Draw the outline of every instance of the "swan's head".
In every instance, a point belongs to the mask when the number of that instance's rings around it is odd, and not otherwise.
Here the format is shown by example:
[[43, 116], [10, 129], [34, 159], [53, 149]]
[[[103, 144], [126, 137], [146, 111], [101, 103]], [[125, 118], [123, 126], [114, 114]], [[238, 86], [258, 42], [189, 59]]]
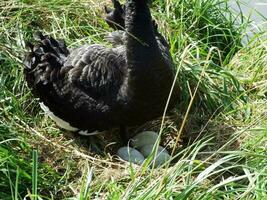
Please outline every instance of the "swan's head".
[[111, 27], [118, 30], [124, 30], [125, 24], [125, 5], [121, 5], [118, 0], [113, 0], [114, 8], [115, 9], [111, 9], [105, 6], [105, 11], [107, 15], [106, 16], [105, 20], [108, 24]]

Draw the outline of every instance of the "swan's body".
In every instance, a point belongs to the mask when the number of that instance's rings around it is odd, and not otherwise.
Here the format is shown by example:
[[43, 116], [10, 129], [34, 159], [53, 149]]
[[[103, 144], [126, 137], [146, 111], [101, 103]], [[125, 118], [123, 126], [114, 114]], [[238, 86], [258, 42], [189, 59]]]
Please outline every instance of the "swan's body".
[[[173, 63], [169, 52], [168, 45], [162, 36], [157, 32], [153, 26], [148, 6], [145, 0], [128, 0], [125, 9], [125, 25], [128, 35], [124, 32], [113, 32], [109, 37], [109, 41], [114, 43], [112, 49], [98, 44], [82, 46], [70, 52], [62, 41], [55, 40], [51, 37], [39, 34], [37, 39], [40, 43], [35, 46], [31, 45], [31, 51], [26, 57], [24, 62], [26, 66], [25, 71], [26, 79], [30, 88], [43, 104], [42, 106], [57, 123], [60, 127], [73, 131], [78, 131], [78, 130], [90, 132], [107, 130], [111, 128], [131, 126], [140, 124], [162, 115], [166, 104], [174, 77], [172, 69]], [[169, 105], [169, 109], [173, 108], [176, 99], [178, 95], [176, 86]]]

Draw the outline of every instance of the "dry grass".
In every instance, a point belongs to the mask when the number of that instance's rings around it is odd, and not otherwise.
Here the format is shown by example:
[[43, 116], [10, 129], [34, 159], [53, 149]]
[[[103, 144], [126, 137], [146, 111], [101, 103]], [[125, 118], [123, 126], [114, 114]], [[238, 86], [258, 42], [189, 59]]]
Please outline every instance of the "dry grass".
[[[75, 47], [84, 43], [106, 43], [103, 36], [110, 31], [103, 20], [103, 7], [109, 0], [93, 1], [78, 1], [63, 0], [59, 1], [23, 0], [17, 1], [9, 0], [0, 3], [0, 147], [0, 196], [4, 199], [22, 199], [27, 195], [33, 198], [31, 190], [37, 189], [39, 198], [46, 199], [205, 199], [263, 199], [267, 196], [266, 179], [267, 170], [266, 145], [266, 65], [266, 32], [255, 36], [254, 40], [244, 47], [240, 44], [246, 23], [237, 26], [234, 17], [230, 20], [223, 17], [222, 13], [232, 14], [225, 1], [205, 1], [199, 0], [189, 1], [156, 1], [153, 5], [153, 14], [159, 23], [160, 29], [170, 41], [172, 54], [178, 67], [178, 80], [182, 89], [181, 101], [173, 113], [168, 113], [162, 126], [162, 117], [139, 127], [132, 127], [129, 131], [133, 134], [143, 130], [153, 130], [162, 133], [161, 144], [167, 147], [170, 152], [175, 148], [175, 155], [170, 166], [157, 169], [150, 169], [147, 162], [142, 166], [131, 165], [117, 158], [114, 153], [121, 145], [117, 134], [118, 130], [110, 130], [104, 135], [86, 138], [58, 129], [55, 124], [40, 111], [36, 100], [32, 96], [25, 83], [22, 71], [21, 59], [24, 52], [24, 40], [31, 40], [33, 31], [41, 30], [58, 38], [64, 38], [70, 47]], [[38, 174], [31, 175], [32, 165], [31, 153], [33, 149], [38, 149]], [[32, 182], [38, 175], [38, 188], [33, 188]], [[213, 10], [216, 15], [210, 15]], [[222, 53], [220, 58], [218, 48]]]

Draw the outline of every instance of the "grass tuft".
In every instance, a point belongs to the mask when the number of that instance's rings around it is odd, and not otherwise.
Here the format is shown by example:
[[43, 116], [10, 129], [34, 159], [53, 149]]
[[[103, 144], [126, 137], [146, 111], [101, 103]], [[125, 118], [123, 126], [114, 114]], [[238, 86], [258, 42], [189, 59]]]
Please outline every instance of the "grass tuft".
[[177, 77], [181, 90], [181, 98], [174, 113], [165, 117], [132, 129], [133, 133], [143, 130], [155, 130], [162, 134], [161, 144], [174, 152], [171, 162], [160, 168], [151, 169], [147, 163], [142, 166], [130, 165], [117, 159], [112, 153], [118, 148], [116, 131], [107, 136], [84, 138], [78, 138], [59, 129], [50, 119], [43, 115], [25, 83], [23, 75], [22, 57], [25, 52], [25, 41], [30, 41], [35, 31], [40, 30], [57, 38], [63, 38], [71, 48], [87, 43], [105, 43], [104, 36], [111, 31], [103, 19], [104, 14], [103, 6], [112, 3], [106, 0], [97, 1], [67, 0], [33, 0], [7, 0], [0, 2], [0, 186], [0, 199], [23, 199], [27, 197], [35, 199], [179, 199], [267, 199], [267, 157], [266, 146], [267, 142], [266, 85], [267, 48], [266, 30], [256, 33], [246, 45], [242, 43], [250, 24], [250, 19], [245, 17], [243, 13], [236, 13], [231, 9], [227, 0], [179, 0], [153, 1], [152, 12], [159, 25], [159, 29], [169, 41], [172, 55], [176, 65]]

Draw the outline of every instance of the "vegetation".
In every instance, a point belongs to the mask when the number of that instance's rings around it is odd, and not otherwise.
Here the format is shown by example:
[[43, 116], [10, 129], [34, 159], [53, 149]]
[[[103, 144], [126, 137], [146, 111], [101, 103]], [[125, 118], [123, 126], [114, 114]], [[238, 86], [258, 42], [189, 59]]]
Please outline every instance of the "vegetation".
[[170, 42], [172, 55], [176, 63], [177, 79], [181, 86], [181, 98], [177, 105], [176, 111], [141, 127], [133, 127], [132, 132], [137, 132], [143, 129], [159, 131], [162, 135], [162, 143], [173, 155], [172, 162], [154, 170], [146, 163], [142, 166], [134, 166], [117, 159], [114, 153], [119, 146], [115, 130], [105, 135], [87, 138], [79, 137], [60, 129], [39, 109], [38, 102], [31, 94], [25, 83], [23, 75], [22, 57], [25, 52], [25, 41], [30, 41], [35, 30], [40, 30], [57, 38], [63, 38], [71, 48], [86, 43], [106, 43], [104, 37], [110, 30], [103, 20], [103, 5], [110, 4], [110, 0], [62, 0], [58, 1], [52, 0], [8, 0], [0, 2], [0, 199], [22, 199], [27, 196], [31, 199], [199, 199], [266, 199], [267, 195], [267, 83], [266, 78], [267, 56], [267, 31], [258, 32], [247, 44], [241, 44], [251, 20], [244, 18], [243, 13], [235, 13], [230, 8], [227, 0], [153, 0], [152, 11], [161, 31]]

